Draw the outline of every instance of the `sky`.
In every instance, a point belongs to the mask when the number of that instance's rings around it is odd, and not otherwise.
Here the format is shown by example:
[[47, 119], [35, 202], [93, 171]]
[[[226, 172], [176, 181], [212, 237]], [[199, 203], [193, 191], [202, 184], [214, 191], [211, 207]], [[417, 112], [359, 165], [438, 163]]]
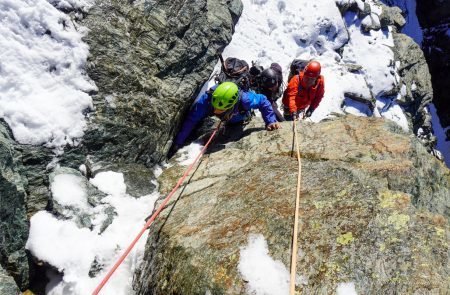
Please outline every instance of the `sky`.
[[[362, 23], [377, 22], [380, 8], [373, 0], [366, 0], [371, 6], [373, 14], [360, 21], [353, 12], [342, 18], [333, 0], [243, 0], [244, 8], [231, 42], [223, 53], [224, 57], [234, 56], [266, 67], [275, 61], [283, 67], [285, 83], [290, 62], [295, 58], [315, 59], [321, 62], [325, 79], [325, 97], [310, 119], [315, 122], [328, 118], [334, 113], [384, 117], [395, 122], [405, 130], [411, 130], [395, 97], [382, 96], [400, 82], [396, 70], [400, 65], [393, 63], [393, 41], [391, 32], [373, 31], [362, 35], [360, 28]], [[84, 71], [90, 48], [81, 39], [88, 31], [74, 22], [58, 9], [76, 8], [86, 11], [93, 5], [91, 0], [0, 0], [0, 106], [0, 115], [10, 126], [17, 141], [24, 144], [44, 145], [54, 150], [56, 155], [61, 154], [65, 145], [77, 145], [86, 127], [86, 112], [94, 109], [90, 93], [98, 89]], [[87, 201], [86, 179], [78, 174], [62, 173], [55, 177], [50, 185], [54, 201], [64, 207], [64, 221], [43, 210], [32, 217], [27, 247], [37, 258], [54, 266], [62, 274], [49, 274], [51, 281], [47, 288], [48, 294], [89, 294], [130, 241], [128, 232], [138, 231], [153, 208], [157, 194], [134, 198], [126, 194], [126, 188], [122, 173], [107, 171], [98, 174], [89, 182], [105, 194], [100, 205], [94, 206]], [[241, 249], [240, 273], [248, 279], [248, 290], [257, 294], [271, 294], [275, 284], [285, 284], [287, 268], [279, 261], [273, 260], [264, 237], [256, 235], [250, 238], [247, 245]], [[132, 294], [131, 287], [132, 274], [142, 258], [146, 238], [144, 235], [135, 250], [106, 286], [102, 294]], [[197, 142], [178, 152], [178, 159], [182, 165], [188, 165], [202, 148]], [[345, 96], [346, 91], [377, 100], [373, 111], [364, 104]], [[353, 282], [343, 282], [337, 286], [337, 294], [357, 294]], [[102, 231], [106, 208], [112, 208], [116, 214], [111, 225]], [[80, 226], [75, 213], [82, 213], [92, 221], [92, 229]], [[103, 266], [103, 270], [91, 279], [88, 272], [95, 261]], [[407, 29], [412, 34], [418, 30], [416, 19], [409, 13]], [[273, 282], [265, 278], [266, 272], [254, 272], [250, 270], [260, 267], [273, 274]], [[360, 65], [364, 68], [358, 73], [350, 73], [347, 65]], [[401, 2], [412, 10], [415, 0]], [[346, 44], [341, 56], [334, 51]], [[361, 0], [335, 0], [357, 3], [361, 6]], [[415, 34], [414, 38], [421, 41], [421, 34]], [[443, 134], [441, 129], [435, 129], [436, 134]], [[300, 282], [307, 282], [306, 278], [300, 278]], [[205, 84], [205, 90], [212, 84]]]

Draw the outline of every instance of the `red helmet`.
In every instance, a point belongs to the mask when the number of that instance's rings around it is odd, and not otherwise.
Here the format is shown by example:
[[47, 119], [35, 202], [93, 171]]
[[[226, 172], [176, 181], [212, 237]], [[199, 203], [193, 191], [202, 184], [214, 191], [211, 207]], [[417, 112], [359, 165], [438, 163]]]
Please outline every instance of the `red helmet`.
[[321, 72], [321, 66], [319, 62], [315, 61], [310, 61], [306, 67], [305, 66], [304, 75], [305, 75], [312, 78], [318, 78]]

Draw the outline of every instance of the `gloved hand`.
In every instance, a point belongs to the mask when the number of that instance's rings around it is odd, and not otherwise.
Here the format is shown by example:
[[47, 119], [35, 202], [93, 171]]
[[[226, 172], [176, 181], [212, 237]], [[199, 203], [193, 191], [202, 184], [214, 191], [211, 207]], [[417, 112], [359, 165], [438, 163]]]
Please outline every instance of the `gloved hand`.
[[167, 156], [168, 159], [172, 158], [175, 153], [180, 149], [180, 146], [176, 144], [173, 144], [169, 150]]
[[296, 112], [292, 112], [291, 115], [293, 120], [298, 120], [298, 113]]
[[272, 124], [267, 125], [266, 129], [269, 131], [276, 130], [276, 129], [280, 129], [282, 128], [280, 123], [276, 122], [274, 123], [270, 123]]
[[306, 111], [305, 116], [306, 117], [310, 117], [312, 114], [314, 110], [315, 109], [310, 108]]

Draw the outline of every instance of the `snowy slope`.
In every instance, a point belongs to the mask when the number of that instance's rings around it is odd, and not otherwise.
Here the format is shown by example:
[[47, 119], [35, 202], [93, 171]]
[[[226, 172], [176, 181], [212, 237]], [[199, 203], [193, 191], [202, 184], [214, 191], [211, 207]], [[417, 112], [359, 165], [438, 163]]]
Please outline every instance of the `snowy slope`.
[[83, 70], [88, 54], [88, 46], [82, 42], [81, 38], [86, 33], [84, 29], [75, 25], [69, 17], [54, 7], [49, 2], [54, 3], [60, 7], [69, 7], [71, 3], [78, 6], [87, 7], [87, 1], [5, 0], [0, 0], [0, 69], [0, 115], [10, 126], [17, 141], [26, 144], [45, 144], [49, 147], [60, 147], [67, 144], [76, 144], [76, 139], [82, 136], [85, 125], [84, 110], [92, 108], [92, 101], [87, 92], [96, 90], [94, 83], [85, 75]]
[[[354, 13], [348, 13], [343, 20], [334, 0], [312, 1], [303, 0], [265, 1], [256, 1], [244, 0], [244, 11], [236, 27], [236, 31], [231, 42], [224, 51], [223, 57], [233, 56], [258, 63], [265, 67], [269, 66], [273, 62], [279, 63], [283, 69], [286, 83], [290, 63], [294, 58], [315, 59], [322, 63], [323, 68], [322, 72], [325, 77], [325, 97], [311, 118], [315, 123], [335, 113], [344, 113], [342, 107], [347, 101], [344, 93], [349, 91], [367, 97], [374, 96], [377, 100], [377, 108], [373, 115], [385, 117], [396, 122], [405, 130], [409, 130], [408, 124], [402, 110], [394, 100], [387, 100], [381, 96], [390, 91], [398, 83], [394, 62], [394, 53], [389, 47], [394, 46], [391, 32], [372, 31], [368, 34], [360, 33], [361, 22]], [[348, 113], [352, 113], [363, 116], [372, 115], [371, 111], [365, 106], [350, 101]], [[352, 73], [347, 70], [346, 64], [363, 65], [362, 73], [358, 74]], [[381, 7], [372, 1], [365, 1], [370, 3], [373, 13], [381, 13]], [[342, 58], [335, 50], [345, 45]]]

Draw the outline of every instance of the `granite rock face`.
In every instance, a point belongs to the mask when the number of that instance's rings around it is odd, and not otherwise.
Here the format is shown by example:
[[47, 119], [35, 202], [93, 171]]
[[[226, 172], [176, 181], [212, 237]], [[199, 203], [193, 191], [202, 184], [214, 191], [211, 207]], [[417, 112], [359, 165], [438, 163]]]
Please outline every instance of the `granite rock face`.
[[28, 236], [28, 223], [26, 213], [26, 190], [25, 192], [26, 179], [20, 176], [21, 164], [18, 158], [19, 156], [15, 149], [14, 142], [8, 129], [2, 124], [0, 124], [0, 257], [1, 277], [6, 276], [5, 271], [10, 275], [21, 288], [27, 288], [29, 281], [29, 272], [28, 259], [24, 249]]
[[94, 162], [100, 161], [138, 163], [150, 166], [164, 159], [179, 122], [187, 108], [203, 83], [207, 79], [218, 59], [217, 54], [221, 52], [231, 39], [235, 24], [242, 10], [242, 4], [239, 0], [227, 1], [210, 0], [160, 1], [155, 0], [143, 1], [99, 1], [89, 11], [80, 22], [90, 30], [85, 39], [90, 48], [87, 73], [99, 88], [99, 92], [92, 95], [96, 111], [90, 115], [89, 124], [81, 145], [68, 151], [66, 156], [83, 163], [82, 155], [91, 155]]
[[[404, 133], [393, 123], [380, 119], [347, 116], [316, 124], [301, 122], [299, 129], [302, 171], [299, 232], [298, 274], [302, 279], [296, 290], [306, 294], [334, 294], [338, 283], [353, 281], [359, 294], [443, 294], [450, 289], [449, 264], [450, 170], [430, 155], [415, 137]], [[187, 183], [162, 212], [159, 219], [150, 230], [143, 267], [135, 276], [135, 288], [139, 294], [245, 294], [247, 286], [238, 269], [241, 247], [246, 246], [250, 234], [262, 234], [267, 241], [271, 257], [282, 262], [289, 269], [291, 239], [298, 166], [296, 158], [291, 156], [293, 137], [291, 123], [283, 123], [283, 129], [273, 132], [262, 131], [259, 127], [264, 123], [254, 121], [243, 132], [220, 136]], [[159, 179], [162, 194], [168, 193], [184, 170], [182, 166], [175, 165], [163, 172]]]

